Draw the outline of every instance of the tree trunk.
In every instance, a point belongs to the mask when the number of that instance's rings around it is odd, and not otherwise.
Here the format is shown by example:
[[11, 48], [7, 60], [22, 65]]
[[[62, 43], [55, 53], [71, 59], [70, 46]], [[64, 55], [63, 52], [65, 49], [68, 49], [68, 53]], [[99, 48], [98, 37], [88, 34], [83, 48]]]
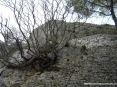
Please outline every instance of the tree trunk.
[[113, 3], [114, 5], [113, 0], [111, 0], [110, 5], [110, 9], [113, 20], [115, 24], [116, 30], [117, 28], [117, 20], [114, 10]]

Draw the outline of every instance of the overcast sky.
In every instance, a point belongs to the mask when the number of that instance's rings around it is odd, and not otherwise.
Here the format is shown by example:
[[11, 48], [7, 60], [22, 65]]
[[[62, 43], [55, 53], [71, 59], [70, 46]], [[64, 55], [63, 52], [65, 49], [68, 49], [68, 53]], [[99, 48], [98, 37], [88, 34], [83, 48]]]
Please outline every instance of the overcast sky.
[[[90, 18], [88, 18], [87, 23], [100, 24], [109, 24], [114, 25], [114, 23], [111, 17], [102, 17], [98, 15], [94, 15]], [[15, 25], [15, 23], [12, 12], [10, 11], [11, 10], [5, 7], [0, 5], [0, 16], [4, 17], [5, 18], [10, 18], [10, 22], [14, 25]], [[1, 35], [0, 36], [0, 40], [4, 41], [3, 40], [3, 39]]]
[[[103, 17], [98, 15], [94, 15], [90, 18], [88, 18], [87, 23], [100, 24], [109, 24], [114, 25], [114, 23], [111, 17], [110, 16], [106, 17]], [[0, 16], [3, 16], [5, 18], [9, 18], [10, 16], [10, 21], [13, 23], [15, 23], [15, 21], [11, 20], [12, 18], [13, 20], [13, 15], [11, 11], [9, 11], [11, 10], [5, 7], [0, 5]]]

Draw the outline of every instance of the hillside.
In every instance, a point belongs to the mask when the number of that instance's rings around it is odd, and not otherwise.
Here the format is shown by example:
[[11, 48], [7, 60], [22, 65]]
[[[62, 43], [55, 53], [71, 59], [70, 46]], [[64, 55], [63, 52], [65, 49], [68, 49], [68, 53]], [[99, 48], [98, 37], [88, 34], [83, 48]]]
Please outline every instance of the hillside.
[[[40, 74], [40, 72], [39, 71], [35, 71], [34, 69], [30, 67], [23, 69], [20, 70], [16, 69], [10, 69], [3, 67], [3, 65], [4, 64], [0, 63], [0, 67], [1, 67], [0, 71], [4, 70], [1, 76], [0, 77], [0, 87], [99, 87], [99, 84], [98, 86], [86, 85], [83, 83], [113, 83], [117, 82], [117, 68], [116, 70], [117, 64], [117, 29], [114, 28], [114, 26], [105, 24], [105, 25], [86, 24], [80, 23], [76, 23], [75, 26], [76, 28], [71, 39], [68, 43], [69, 45], [61, 50], [58, 55], [59, 55], [59, 59], [57, 64], [55, 64], [55, 69], [46, 71]], [[67, 23], [68, 26], [70, 26], [69, 30], [66, 31], [68, 32], [72, 32], [73, 23]], [[110, 86], [103, 86], [106, 87], [112, 87], [112, 85]]]

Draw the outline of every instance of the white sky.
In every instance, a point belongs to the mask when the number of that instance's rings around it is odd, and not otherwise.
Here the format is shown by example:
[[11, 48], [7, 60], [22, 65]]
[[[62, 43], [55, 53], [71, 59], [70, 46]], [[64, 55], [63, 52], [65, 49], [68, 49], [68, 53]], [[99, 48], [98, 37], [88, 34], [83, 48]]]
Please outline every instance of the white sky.
[[[95, 15], [90, 18], [88, 18], [87, 23], [100, 24], [109, 24], [114, 25], [114, 23], [111, 17], [102, 17], [98, 15]], [[0, 5], [0, 16], [4, 17], [5, 18], [10, 18], [10, 22], [14, 25], [15, 25], [15, 20], [14, 22], [13, 13], [10, 11], [11, 10], [5, 7]], [[3, 40], [2, 35], [0, 35], [0, 40], [4, 41]]]

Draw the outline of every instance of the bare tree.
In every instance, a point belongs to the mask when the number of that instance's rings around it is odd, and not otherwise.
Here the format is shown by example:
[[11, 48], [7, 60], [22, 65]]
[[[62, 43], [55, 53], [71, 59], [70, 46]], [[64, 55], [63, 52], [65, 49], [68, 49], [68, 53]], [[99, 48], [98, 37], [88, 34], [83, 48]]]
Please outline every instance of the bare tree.
[[[72, 37], [72, 34], [75, 32], [69, 32], [69, 30], [74, 31], [75, 29], [75, 23], [72, 23], [72, 26], [67, 24], [66, 22], [69, 18], [69, 22], [74, 21], [76, 21], [81, 18], [78, 17], [73, 20], [73, 14], [72, 12], [69, 16], [69, 10], [68, 12], [66, 8], [65, 10], [65, 5], [64, 0], [1, 0], [2, 5], [6, 6], [7, 7], [13, 12], [15, 20], [17, 25], [15, 26], [16, 31], [20, 31], [20, 36], [21, 37], [17, 36], [17, 32], [14, 32], [14, 30], [12, 30], [13, 26], [9, 25], [8, 24], [7, 20], [4, 24], [2, 19], [0, 23], [1, 27], [1, 32], [5, 39], [5, 33], [2, 33], [2, 31], [9, 31], [12, 38], [17, 47], [17, 49], [20, 53], [21, 57], [24, 61], [17, 64], [12, 63], [8, 61], [7, 61], [6, 65], [9, 67], [16, 68], [20, 68], [35, 64], [38, 64], [41, 69], [44, 69], [49, 67], [55, 63], [56, 63], [57, 59], [57, 52], [61, 50], [65, 45]], [[30, 54], [30, 58], [25, 55], [25, 50], [29, 56]], [[6, 33], [7, 37], [9, 37], [9, 35], [10, 34]]]

